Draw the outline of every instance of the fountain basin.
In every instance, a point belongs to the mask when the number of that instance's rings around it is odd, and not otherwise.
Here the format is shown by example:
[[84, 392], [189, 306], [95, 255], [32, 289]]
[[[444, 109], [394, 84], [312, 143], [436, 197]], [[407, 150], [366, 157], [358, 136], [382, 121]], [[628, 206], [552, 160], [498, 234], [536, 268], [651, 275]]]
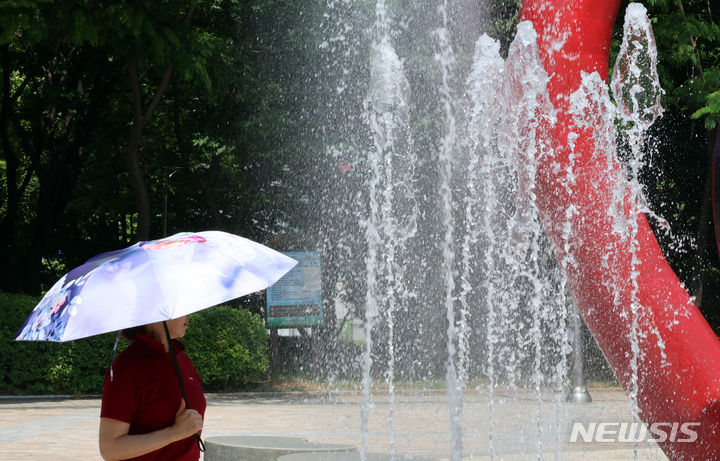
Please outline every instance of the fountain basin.
[[[308, 453], [300, 453], [287, 455], [279, 457], [276, 461], [361, 461], [360, 453], [356, 452], [310, 452]], [[368, 461], [434, 461], [430, 458], [423, 458], [410, 456], [382, 454], [375, 454], [367, 453], [365, 459]]]
[[[206, 450], [204, 456], [204, 461], [276, 461], [279, 457], [292, 454], [309, 452], [322, 454], [329, 452], [349, 452], [355, 449], [349, 445], [314, 443], [302, 438], [266, 436], [218, 436], [205, 439]], [[307, 458], [311, 460], [320, 458]]]

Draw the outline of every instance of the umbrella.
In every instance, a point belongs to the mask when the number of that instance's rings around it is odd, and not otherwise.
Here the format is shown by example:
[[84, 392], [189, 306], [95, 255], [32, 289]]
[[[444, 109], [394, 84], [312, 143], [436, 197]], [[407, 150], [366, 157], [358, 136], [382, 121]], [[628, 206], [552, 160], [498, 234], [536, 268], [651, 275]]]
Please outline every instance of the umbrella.
[[159, 240], [140, 242], [127, 248], [98, 255], [65, 275], [49, 290], [29, 316], [17, 335], [16, 340], [67, 341], [180, 317], [229, 300], [267, 288], [289, 271], [297, 262], [293, 259], [253, 241], [220, 231], [208, 231], [193, 233], [181, 233]]
[[[274, 283], [298, 263], [294, 259], [245, 238], [218, 231], [208, 231], [193, 233], [181, 233], [159, 240], [140, 242], [127, 248], [98, 255], [65, 275], [51, 288], [34, 309], [18, 332], [15, 340], [56, 341], [67, 341], [146, 324], [163, 321], [181, 392], [187, 408], [190, 408], [167, 325], [165, 321], [183, 316], [226, 301], [267, 288]], [[201, 450], [205, 450], [200, 437], [195, 435]]]

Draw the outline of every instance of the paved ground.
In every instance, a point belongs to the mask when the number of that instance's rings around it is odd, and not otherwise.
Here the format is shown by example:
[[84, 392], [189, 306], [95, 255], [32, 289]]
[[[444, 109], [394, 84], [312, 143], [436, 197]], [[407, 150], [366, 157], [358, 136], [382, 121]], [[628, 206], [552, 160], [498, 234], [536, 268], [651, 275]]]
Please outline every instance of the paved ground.
[[[640, 459], [667, 460], [656, 446], [645, 443], [635, 448], [632, 443], [569, 443], [572, 423], [632, 421], [624, 393], [618, 390], [590, 389], [594, 403], [570, 405], [553, 396], [538, 399], [532, 394], [496, 393], [491, 413], [488, 396], [481, 392], [464, 394], [463, 453], [465, 459], [486, 459], [505, 460], [545, 459], [610, 461]], [[218, 394], [208, 395], [204, 437], [231, 435], [268, 435], [303, 437], [314, 442], [350, 444], [359, 448], [362, 444], [360, 396], [353, 393], [328, 394]], [[24, 461], [37, 460], [100, 460], [97, 448], [99, 399], [0, 399], [0, 460]], [[376, 395], [370, 414], [366, 441], [369, 452], [388, 453], [409, 454], [448, 459], [450, 451], [448, 404], [444, 393], [405, 392], [396, 394], [394, 405], [390, 405], [387, 395]]]

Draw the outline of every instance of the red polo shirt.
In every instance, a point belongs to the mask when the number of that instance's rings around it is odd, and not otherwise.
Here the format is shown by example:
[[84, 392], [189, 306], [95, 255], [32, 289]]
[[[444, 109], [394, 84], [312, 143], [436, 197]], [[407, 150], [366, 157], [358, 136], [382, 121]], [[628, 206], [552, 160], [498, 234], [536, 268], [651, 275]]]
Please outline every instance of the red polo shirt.
[[[178, 380], [170, 353], [165, 351], [162, 344], [146, 335], [139, 333], [134, 341], [118, 355], [112, 365], [113, 380], [108, 372], [105, 377], [101, 411], [101, 417], [119, 420], [130, 424], [129, 434], [141, 434], [148, 433], [173, 425], [182, 397]], [[204, 415], [206, 404], [200, 378], [191, 361], [184, 352], [185, 346], [177, 340], [173, 341], [188, 400], [189, 407]], [[131, 459], [138, 460], [197, 461], [200, 456], [199, 447], [194, 436], [173, 443], [153, 452]]]

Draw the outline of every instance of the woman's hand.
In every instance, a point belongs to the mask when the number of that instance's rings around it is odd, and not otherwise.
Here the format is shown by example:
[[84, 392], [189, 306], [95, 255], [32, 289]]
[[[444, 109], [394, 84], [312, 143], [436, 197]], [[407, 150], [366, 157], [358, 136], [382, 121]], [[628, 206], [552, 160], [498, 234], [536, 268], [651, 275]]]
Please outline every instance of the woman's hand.
[[175, 421], [172, 427], [174, 431], [176, 431], [179, 440], [189, 437], [201, 431], [203, 426], [203, 420], [201, 415], [195, 410], [191, 409], [187, 409], [184, 400], [181, 400], [179, 408], [176, 414]]
[[125, 422], [108, 418], [101, 418], [99, 432], [99, 446], [102, 458], [106, 460], [116, 460], [136, 457], [159, 449], [169, 444], [189, 437], [199, 432], [203, 426], [202, 416], [196, 410], [186, 409], [184, 401], [182, 399], [173, 425], [147, 434], [129, 434], [130, 424]]

